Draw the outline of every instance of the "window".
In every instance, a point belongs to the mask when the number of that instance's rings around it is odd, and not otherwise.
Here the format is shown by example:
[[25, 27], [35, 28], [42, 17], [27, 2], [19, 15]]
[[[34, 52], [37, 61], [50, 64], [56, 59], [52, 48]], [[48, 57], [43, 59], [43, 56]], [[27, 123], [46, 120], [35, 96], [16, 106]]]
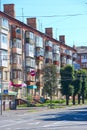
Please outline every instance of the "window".
[[13, 63], [16, 63], [21, 65], [22, 63], [22, 57], [20, 55], [14, 54], [13, 57]]
[[51, 41], [46, 41], [46, 46], [48, 46], [52, 47], [52, 45], [53, 45]]
[[22, 41], [18, 39], [14, 39], [13, 43], [13, 47], [22, 49]]
[[26, 66], [35, 67], [35, 59], [27, 58], [26, 59]]
[[2, 25], [7, 28], [9, 27], [8, 20], [5, 18], [3, 18], [2, 21]]
[[0, 59], [7, 60], [8, 56], [8, 51], [0, 50]]
[[22, 72], [17, 70], [18, 71], [13, 71], [13, 78], [16, 79], [17, 78], [18, 79], [22, 79]]
[[34, 35], [31, 31], [30, 34], [30, 39], [34, 40]]
[[6, 71], [4, 71], [4, 76], [3, 74], [4, 80], [8, 80], [8, 72]]
[[7, 35], [3, 34], [1, 34], [1, 42], [5, 44], [9, 43], [8, 42], [8, 40]]
[[43, 48], [43, 38], [39, 36], [36, 36], [36, 47], [40, 47]]

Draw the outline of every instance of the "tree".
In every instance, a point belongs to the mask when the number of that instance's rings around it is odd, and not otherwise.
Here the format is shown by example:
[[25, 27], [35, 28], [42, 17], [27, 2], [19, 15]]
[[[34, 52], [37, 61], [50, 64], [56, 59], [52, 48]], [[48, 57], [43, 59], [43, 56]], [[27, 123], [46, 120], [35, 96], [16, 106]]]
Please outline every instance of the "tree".
[[56, 66], [52, 64], [47, 64], [49, 65], [45, 65], [44, 70], [44, 91], [48, 94], [50, 98], [50, 102], [51, 104], [49, 105], [52, 105], [52, 100], [53, 92], [54, 94], [56, 87], [57, 89], [57, 71]]
[[74, 88], [73, 95], [73, 105], [75, 105], [75, 97], [78, 93], [78, 100], [79, 98], [78, 102], [80, 105], [80, 99], [81, 85], [81, 73], [78, 69], [77, 71], [74, 71], [75, 75], [73, 82], [72, 80], [73, 90]]
[[75, 80], [73, 81], [74, 89], [74, 97], [77, 93], [78, 95], [78, 104], [80, 104], [80, 100], [82, 96], [82, 103], [84, 103], [84, 95], [86, 91], [86, 85], [87, 87], [86, 83], [87, 77], [86, 78], [87, 72], [87, 71], [83, 69], [79, 69], [81, 70], [77, 70], [75, 73]]
[[84, 105], [84, 100], [87, 88], [87, 70], [83, 70], [82, 68], [81, 72], [82, 70], [82, 86], [81, 90], [82, 102]]
[[69, 96], [71, 96], [73, 92], [72, 80], [74, 79], [74, 68], [72, 66], [68, 65], [66, 66], [62, 68], [61, 68], [60, 72], [61, 76], [61, 90], [62, 94], [66, 96], [66, 105], [70, 104], [69, 103]]

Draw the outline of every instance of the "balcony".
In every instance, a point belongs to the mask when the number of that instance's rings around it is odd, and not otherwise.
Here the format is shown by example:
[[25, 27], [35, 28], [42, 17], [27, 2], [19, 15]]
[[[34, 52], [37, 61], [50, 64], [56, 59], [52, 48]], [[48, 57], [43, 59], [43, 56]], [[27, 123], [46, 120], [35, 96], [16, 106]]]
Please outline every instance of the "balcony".
[[18, 48], [12, 48], [12, 53], [22, 54], [22, 49]]
[[35, 58], [37, 59], [35, 60], [39, 60], [43, 61], [44, 59], [44, 57], [40, 56]]
[[22, 70], [22, 65], [18, 64], [12, 64], [12, 69], [18, 70]]
[[58, 45], [54, 45], [53, 48], [53, 53], [59, 54], [60, 53], [60, 49]]
[[22, 79], [14, 79], [13, 77], [13, 83], [16, 84], [22, 84]]
[[0, 67], [3, 68], [8, 67], [8, 61], [4, 60], [1, 60], [0, 58]]
[[61, 50], [61, 56], [66, 56], [67, 55], [65, 51], [66, 50]]

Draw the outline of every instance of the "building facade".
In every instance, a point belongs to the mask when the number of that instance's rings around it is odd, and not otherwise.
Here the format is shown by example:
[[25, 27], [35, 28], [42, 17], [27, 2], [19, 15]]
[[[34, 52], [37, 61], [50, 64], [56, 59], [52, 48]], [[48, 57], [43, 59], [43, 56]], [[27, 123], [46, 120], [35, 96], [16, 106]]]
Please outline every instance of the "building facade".
[[[41, 97], [43, 94], [43, 89], [44, 85], [43, 78], [43, 69], [45, 65], [49, 63], [53, 63], [57, 68], [58, 79], [59, 77], [60, 79], [60, 67], [62, 67], [68, 64], [73, 65], [77, 63], [76, 58], [77, 60], [76, 49], [66, 45], [65, 40], [65, 36], [63, 35], [59, 36], [59, 40], [54, 39], [53, 37], [53, 33], [52, 28], [47, 28], [45, 29], [45, 33], [43, 33], [38, 30], [37, 29], [36, 18], [27, 18], [27, 24], [24, 23], [20, 21], [15, 18], [15, 13], [14, 4], [5, 4], [4, 6], [4, 10], [2, 13], [0, 10], [0, 69], [2, 73], [3, 89], [8, 89], [8, 90], [12, 89], [19, 92], [18, 96], [26, 96], [25, 87], [24, 87], [26, 83], [27, 87], [27, 90], [29, 94], [35, 95], [38, 93]], [[60, 89], [60, 84], [58, 84], [58, 88]]]
[[78, 46], [77, 48], [76, 46], [77, 54], [77, 63], [79, 64], [79, 68], [82, 69], [87, 69], [87, 46]]

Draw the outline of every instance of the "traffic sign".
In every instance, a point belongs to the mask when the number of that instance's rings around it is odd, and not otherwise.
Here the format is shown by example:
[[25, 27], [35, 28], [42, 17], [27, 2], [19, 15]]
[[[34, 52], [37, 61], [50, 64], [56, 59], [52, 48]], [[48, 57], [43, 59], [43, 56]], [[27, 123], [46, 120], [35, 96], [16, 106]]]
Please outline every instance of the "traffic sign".
[[30, 72], [31, 76], [35, 76], [36, 73], [35, 70], [31, 70]]
[[8, 94], [8, 90], [4, 90], [4, 92], [3, 90], [4, 94]]

